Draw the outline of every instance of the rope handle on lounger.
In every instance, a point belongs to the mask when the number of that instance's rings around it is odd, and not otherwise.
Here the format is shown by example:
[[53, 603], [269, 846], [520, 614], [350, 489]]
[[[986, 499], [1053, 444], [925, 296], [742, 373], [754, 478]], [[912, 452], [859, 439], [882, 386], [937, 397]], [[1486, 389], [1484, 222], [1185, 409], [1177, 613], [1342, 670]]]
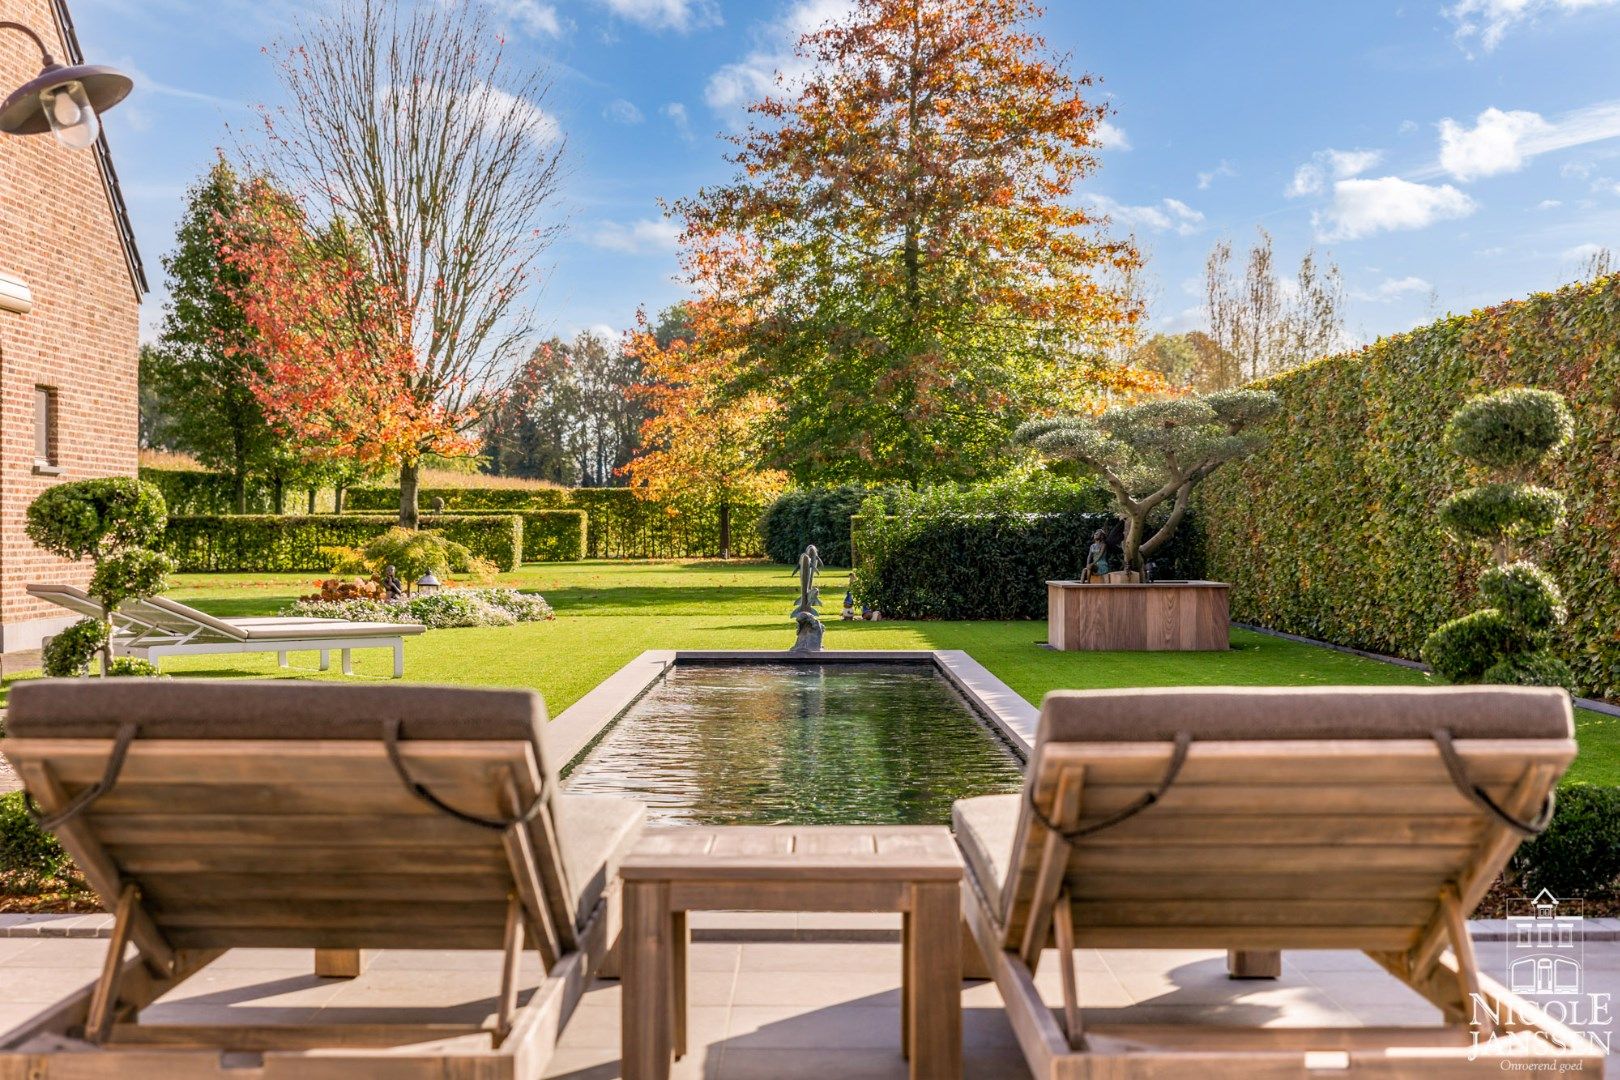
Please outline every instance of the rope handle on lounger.
[[463, 811], [443, 801], [424, 785], [409, 774], [398, 748], [401, 723], [398, 719], [384, 720], [384, 742], [390, 762], [407, 789], [414, 795], [435, 808], [457, 819], [472, 825], [499, 831], [531, 822], [545, 807], [545, 795], [541, 794], [521, 813], [515, 817], [507, 819], [488, 818]]
[[1063, 830], [1043, 812], [1037, 804], [1032, 786], [1026, 789], [1026, 799], [1033, 815], [1040, 824], [1073, 847], [1084, 837], [1119, 824], [1155, 804], [1174, 783], [1185, 762], [1192, 739], [1188, 732], [1176, 734], [1171, 759], [1163, 776], [1155, 789], [1146, 793], [1134, 802], [1105, 818], [1071, 830]]
[[1465, 764], [1456, 751], [1451, 733], [1448, 729], [1440, 728], [1432, 734], [1452, 782], [1459, 792], [1504, 824], [1528, 837], [1538, 836], [1548, 828], [1554, 815], [1555, 793], [1549, 789], [1539, 816], [1529, 821], [1521, 821], [1502, 808], [1482, 786], [1473, 783], [1467, 773]]
[[24, 797], [25, 810], [36, 826], [44, 831], [53, 832], [76, 817], [113, 788], [122, 769], [129, 746], [138, 733], [138, 723], [128, 722], [120, 725], [102, 777], [95, 783], [85, 789], [62, 809], [54, 814], [46, 816], [26, 791]]

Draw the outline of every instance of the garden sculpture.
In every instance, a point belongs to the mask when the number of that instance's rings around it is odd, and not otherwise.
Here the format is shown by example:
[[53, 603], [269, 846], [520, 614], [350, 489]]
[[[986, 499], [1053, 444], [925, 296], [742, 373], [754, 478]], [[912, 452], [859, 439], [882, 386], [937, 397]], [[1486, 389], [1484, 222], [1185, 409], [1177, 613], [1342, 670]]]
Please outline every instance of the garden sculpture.
[[823, 565], [815, 546], [810, 544], [799, 557], [798, 570], [800, 582], [800, 593], [798, 601], [791, 614], [797, 626], [796, 640], [789, 652], [796, 654], [813, 653], [820, 651], [825, 628], [818, 617], [819, 591], [814, 582], [816, 573]]

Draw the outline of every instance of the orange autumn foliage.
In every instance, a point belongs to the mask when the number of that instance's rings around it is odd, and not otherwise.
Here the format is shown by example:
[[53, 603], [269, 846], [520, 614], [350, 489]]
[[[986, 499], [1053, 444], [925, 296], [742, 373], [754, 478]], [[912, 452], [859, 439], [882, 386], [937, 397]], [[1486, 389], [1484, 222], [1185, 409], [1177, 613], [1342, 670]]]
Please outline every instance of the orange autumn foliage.
[[473, 444], [461, 433], [472, 417], [453, 413], [423, 391], [409, 309], [370, 273], [364, 256], [340, 223], [315, 232], [294, 200], [257, 180], [238, 214], [224, 224], [221, 257], [244, 276], [232, 297], [242, 310], [263, 369], [251, 387], [269, 422], [308, 455], [383, 465], [414, 462], [422, 453], [465, 454]]
[[730, 510], [735, 504], [769, 498], [786, 488], [786, 473], [762, 467], [764, 427], [776, 406], [766, 394], [736, 390], [736, 354], [714, 344], [723, 336], [716, 325], [722, 305], [711, 299], [685, 304], [686, 327], [663, 344], [643, 313], [638, 313], [637, 328], [628, 334], [623, 347], [641, 364], [642, 378], [628, 393], [651, 411], [640, 428], [642, 448], [622, 470], [639, 494], [677, 509], [684, 500], [716, 507], [720, 516], [722, 549], [729, 549]]

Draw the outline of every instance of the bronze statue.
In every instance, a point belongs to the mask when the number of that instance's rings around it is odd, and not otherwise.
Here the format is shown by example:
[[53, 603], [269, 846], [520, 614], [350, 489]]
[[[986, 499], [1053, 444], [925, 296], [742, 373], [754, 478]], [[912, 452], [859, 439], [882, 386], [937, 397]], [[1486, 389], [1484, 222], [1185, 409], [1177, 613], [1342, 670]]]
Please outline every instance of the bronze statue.
[[815, 546], [809, 544], [798, 560], [798, 571], [800, 582], [800, 593], [798, 601], [791, 613], [797, 627], [796, 641], [789, 651], [796, 654], [820, 652], [824, 629], [818, 615], [819, 591], [814, 582], [816, 573], [823, 565]]

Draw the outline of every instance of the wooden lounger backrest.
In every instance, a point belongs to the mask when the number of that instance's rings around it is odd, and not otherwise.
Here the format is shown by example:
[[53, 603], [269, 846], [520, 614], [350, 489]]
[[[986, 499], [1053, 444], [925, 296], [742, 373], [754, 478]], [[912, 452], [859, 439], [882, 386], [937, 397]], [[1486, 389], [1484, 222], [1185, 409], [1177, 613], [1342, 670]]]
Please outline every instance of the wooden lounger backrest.
[[[1382, 690], [1330, 688], [1319, 691], [1200, 690], [1154, 696], [1164, 715], [1157, 724], [1145, 722], [1142, 703], [1111, 693], [1053, 695], [1043, 708], [1042, 735], [1031, 763], [1003, 912], [1006, 948], [1022, 949], [1047, 937], [1057, 894], [1067, 892], [1078, 945], [1095, 947], [1300, 948], [1409, 949], [1431, 932], [1448, 889], [1470, 911], [1524, 837], [1458, 789], [1434, 739], [1421, 734], [1430, 724], [1455, 729], [1455, 748], [1469, 778], [1511, 815], [1533, 819], [1575, 753], [1568, 700], [1563, 693], [1512, 688]], [[1086, 833], [1160, 786], [1173, 760], [1175, 729], [1192, 735], [1178, 773], [1157, 802], [1114, 824]], [[1231, 721], [1257, 711], [1274, 715], [1274, 731], [1300, 730], [1303, 738], [1234, 739]], [[1039, 813], [1073, 838], [1061, 839], [1037, 819]], [[1328, 706], [1331, 695], [1347, 695], [1353, 703]], [[1501, 737], [1516, 729], [1530, 737]], [[1089, 726], [1099, 738], [1079, 736]]]
[[[84, 721], [105, 711], [115, 718], [136, 716], [144, 730], [130, 743], [115, 785], [56, 832], [110, 908], [127, 882], [138, 885], [146, 920], [144, 948], [298, 947], [501, 948], [509, 895], [519, 895], [543, 952], [568, 952], [576, 923], [548, 805], [525, 824], [499, 831], [458, 820], [406, 789], [379, 738], [275, 737], [274, 725], [252, 720], [286, 709], [288, 726], [307, 730], [324, 716], [334, 734], [353, 735], [381, 710], [404, 718], [398, 754], [410, 777], [467, 815], [509, 820], [555, 787], [532, 739], [517, 737], [513, 722], [534, 695], [421, 687], [339, 687], [281, 683], [169, 683], [122, 681], [40, 683], [17, 689], [5, 751], [47, 814], [59, 811], [101, 779], [116, 742]], [[186, 722], [163, 723], [164, 699], [191, 720], [222, 704], [227, 690], [249, 722], [220, 724], [222, 737], [194, 737]], [[504, 716], [497, 730], [481, 729], [480, 715], [493, 709]], [[412, 738], [412, 728], [434, 737], [460, 726], [465, 738]], [[121, 709], [108, 694], [120, 688], [126, 700]], [[264, 728], [262, 738], [236, 738], [255, 728]]]

